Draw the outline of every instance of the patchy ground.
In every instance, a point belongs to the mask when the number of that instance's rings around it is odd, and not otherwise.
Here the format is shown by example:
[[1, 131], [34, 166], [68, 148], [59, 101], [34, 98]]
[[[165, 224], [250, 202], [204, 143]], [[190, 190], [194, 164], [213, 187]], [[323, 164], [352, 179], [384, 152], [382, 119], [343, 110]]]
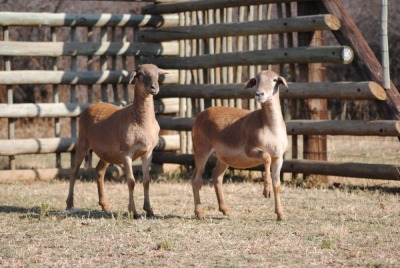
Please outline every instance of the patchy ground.
[[[131, 220], [125, 213], [127, 206], [127, 185], [117, 183], [106, 183], [106, 191], [113, 206], [113, 214], [101, 213], [97, 204], [97, 190], [94, 182], [77, 182], [75, 205], [81, 210], [72, 216], [64, 211], [67, 192], [67, 183], [62, 181], [28, 183], [0, 184], [0, 266], [7, 267], [25, 266], [34, 267], [83, 267], [228, 267], [355, 267], [396, 267], [400, 262], [400, 189], [365, 190], [358, 188], [350, 188], [330, 190], [283, 187], [283, 202], [288, 220], [277, 223], [273, 209], [273, 199], [267, 200], [262, 196], [262, 183], [228, 183], [224, 185], [227, 201], [233, 211], [230, 217], [224, 217], [219, 213], [213, 188], [207, 185], [202, 190], [203, 203], [209, 215], [202, 222], [193, 218], [193, 199], [189, 182], [155, 183], [151, 184], [151, 201], [157, 217], [153, 219]], [[135, 196], [137, 207], [142, 208], [143, 190], [139, 184]]]

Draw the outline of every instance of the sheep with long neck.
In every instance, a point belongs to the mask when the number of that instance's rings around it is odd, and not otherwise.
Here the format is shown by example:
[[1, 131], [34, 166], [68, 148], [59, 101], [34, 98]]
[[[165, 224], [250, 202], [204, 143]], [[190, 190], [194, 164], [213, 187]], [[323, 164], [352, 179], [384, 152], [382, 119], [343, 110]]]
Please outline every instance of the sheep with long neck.
[[278, 88], [280, 84], [287, 86], [286, 80], [274, 72], [267, 70], [260, 72], [246, 83], [244, 88], [256, 87], [255, 94], [255, 100], [261, 103], [262, 108], [252, 112], [241, 109], [225, 107], [211, 107], [198, 114], [192, 128], [192, 135], [195, 163], [195, 169], [192, 180], [195, 209], [195, 213], [198, 218], [204, 218], [205, 214], [200, 198], [200, 190], [202, 186], [202, 176], [207, 159], [214, 153], [217, 159], [216, 165], [212, 175], [212, 179], [218, 201], [220, 211], [225, 215], [230, 212], [225, 200], [222, 188], [223, 175], [229, 166], [237, 168], [250, 168], [264, 163], [265, 168], [264, 189], [263, 193], [265, 197], [270, 197], [273, 188], [275, 203], [275, 210], [278, 220], [282, 220], [284, 216], [283, 208], [281, 204], [280, 172], [283, 162], [283, 155], [287, 146], [286, 127], [282, 115]]
[[136, 219], [140, 217], [136, 210], [133, 194], [136, 182], [132, 170], [132, 161], [141, 157], [142, 163], [144, 194], [144, 206], [147, 216], [153, 216], [153, 211], [150, 204], [149, 195], [149, 186], [150, 180], [149, 171], [153, 149], [157, 144], [160, 136], [158, 136], [160, 128], [155, 116], [153, 98], [159, 91], [158, 79], [160, 74], [166, 74], [167, 72], [151, 64], [145, 64], [140, 66], [138, 70], [132, 73], [131, 78], [134, 82], [134, 96], [132, 104], [121, 108], [111, 104], [105, 103], [99, 103], [92, 105], [80, 115], [79, 124], [79, 133], [76, 150], [76, 157], [75, 166], [71, 169], [70, 178], [69, 194], [66, 202], [68, 210], [74, 207], [74, 188], [75, 182], [80, 166], [88, 151], [90, 149], [98, 155], [100, 159], [96, 167], [96, 179], [98, 190], [99, 200], [99, 204], [104, 211], [110, 211], [110, 206], [104, 193], [104, 178], [105, 172], [109, 164], [123, 164], [129, 191], [129, 198], [128, 211], [133, 214]]

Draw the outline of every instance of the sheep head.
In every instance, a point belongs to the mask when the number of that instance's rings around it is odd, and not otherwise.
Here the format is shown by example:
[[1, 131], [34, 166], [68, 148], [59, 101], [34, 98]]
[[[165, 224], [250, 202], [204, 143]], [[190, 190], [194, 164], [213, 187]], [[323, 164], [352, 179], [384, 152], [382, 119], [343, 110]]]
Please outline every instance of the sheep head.
[[280, 76], [274, 72], [269, 70], [265, 70], [258, 73], [256, 77], [252, 78], [245, 84], [244, 89], [256, 87], [255, 94], [255, 98], [258, 102], [263, 103], [267, 102], [269, 103], [273, 101], [275, 95], [279, 89], [279, 85], [284, 84], [287, 88], [287, 83], [284, 77]]
[[144, 90], [147, 94], [156, 95], [159, 91], [159, 82], [158, 84], [159, 75], [167, 74], [168, 72], [164, 70], [159, 68], [155, 65], [151, 64], [142, 64], [144, 65], [140, 65], [138, 69], [132, 72], [129, 83], [133, 82], [134, 83], [138, 83], [139, 81], [140, 88], [144, 89]]

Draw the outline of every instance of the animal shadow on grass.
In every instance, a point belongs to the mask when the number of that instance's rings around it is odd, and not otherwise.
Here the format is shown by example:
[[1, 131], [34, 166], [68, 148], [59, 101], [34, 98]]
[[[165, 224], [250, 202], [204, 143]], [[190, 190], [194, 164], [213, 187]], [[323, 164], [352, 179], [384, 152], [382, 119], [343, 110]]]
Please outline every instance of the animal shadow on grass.
[[[127, 220], [133, 220], [133, 217], [126, 212], [118, 211], [106, 212], [99, 210], [76, 209], [73, 211], [71, 211], [52, 209], [46, 204], [42, 204], [41, 206], [30, 207], [6, 206], [0, 206], [0, 213], [9, 214], [21, 214], [20, 219], [43, 219], [47, 218], [61, 220], [66, 218], [71, 217], [82, 219], [104, 219]], [[156, 220], [171, 219], [177, 218], [178, 219], [190, 219], [190, 217], [184, 217], [177, 215], [172, 214], [162, 215], [155, 215], [152, 217], [146, 217], [145, 214], [142, 214], [140, 219]]]
[[29, 207], [7, 206], [0, 206], [0, 215], [1, 213], [8, 214], [21, 214], [20, 219], [43, 219], [47, 217], [49, 217], [59, 219], [67, 218], [66, 211], [62, 211], [53, 209], [50, 209], [48, 205], [44, 204], [40, 205], [42, 206], [38, 206], [27, 208]]
[[334, 184], [330, 187], [333, 189], [337, 188], [340, 189], [346, 189], [349, 191], [354, 192], [359, 191], [363, 191], [378, 192], [388, 194], [392, 194], [396, 195], [400, 193], [400, 187], [388, 187], [380, 185], [367, 186], [351, 185], [343, 185], [339, 183], [332, 183]]

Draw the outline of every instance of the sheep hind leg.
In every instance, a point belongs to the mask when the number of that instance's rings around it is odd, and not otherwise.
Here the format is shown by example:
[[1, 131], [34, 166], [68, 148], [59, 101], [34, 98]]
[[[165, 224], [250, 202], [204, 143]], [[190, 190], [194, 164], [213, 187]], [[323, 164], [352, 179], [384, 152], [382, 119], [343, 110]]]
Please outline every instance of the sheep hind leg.
[[228, 215], [230, 210], [226, 203], [223, 192], [222, 186], [223, 180], [223, 176], [228, 167], [229, 166], [219, 160], [218, 159], [215, 167], [213, 171], [212, 178], [213, 183], [217, 198], [219, 207], [219, 211], [223, 213], [224, 215]]
[[143, 177], [144, 197], [144, 203], [143, 208], [146, 212], [146, 217], [150, 218], [155, 216], [154, 215], [152, 208], [150, 204], [149, 192], [150, 180], [150, 176], [149, 172], [151, 161], [151, 154], [142, 157], [142, 167]]
[[105, 160], [100, 159], [96, 167], [96, 180], [98, 191], [99, 200], [99, 204], [102, 208], [103, 211], [110, 212], [111, 208], [107, 200], [104, 189], [104, 178], [106, 170], [109, 165], [110, 164], [104, 161]]
[[212, 153], [211, 148], [210, 151], [205, 153], [199, 154], [195, 152], [195, 168], [192, 179], [192, 186], [195, 208], [195, 214], [198, 219], [204, 219], [205, 215], [205, 213], [202, 204], [201, 205], [200, 193], [201, 187], [202, 189], [203, 178], [202, 178], [205, 166], [209, 157]]
[[82, 141], [78, 142], [77, 149], [76, 151], [75, 164], [73, 168], [71, 169], [70, 174], [69, 187], [69, 191], [68, 196], [66, 201], [67, 207], [66, 205], [66, 210], [71, 210], [74, 206], [74, 188], [79, 169], [83, 160], [85, 157], [87, 153], [88, 147], [86, 142]]

